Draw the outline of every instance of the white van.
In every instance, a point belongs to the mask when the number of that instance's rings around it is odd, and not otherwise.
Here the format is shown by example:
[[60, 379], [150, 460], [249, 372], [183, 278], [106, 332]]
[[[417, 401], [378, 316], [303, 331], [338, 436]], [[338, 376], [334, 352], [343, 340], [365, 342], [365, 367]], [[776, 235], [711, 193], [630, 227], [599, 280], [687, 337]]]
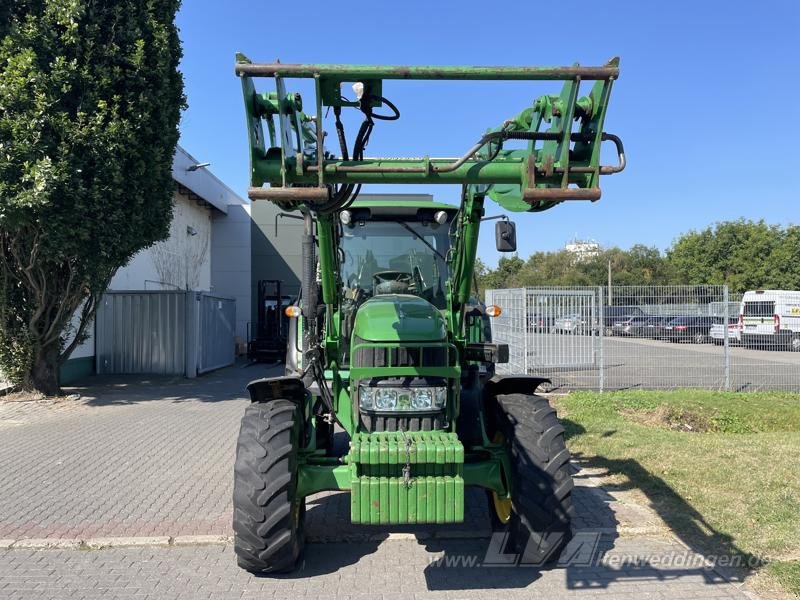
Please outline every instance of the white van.
[[777, 347], [800, 351], [800, 291], [774, 290], [756, 290], [745, 292], [740, 307], [739, 323], [741, 331], [741, 343], [748, 347]]

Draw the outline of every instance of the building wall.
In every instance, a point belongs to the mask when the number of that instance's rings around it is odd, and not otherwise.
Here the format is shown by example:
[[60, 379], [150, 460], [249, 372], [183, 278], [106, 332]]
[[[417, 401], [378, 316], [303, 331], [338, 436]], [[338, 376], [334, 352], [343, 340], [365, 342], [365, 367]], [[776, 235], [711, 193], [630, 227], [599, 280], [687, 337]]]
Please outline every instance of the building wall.
[[211, 292], [236, 299], [236, 335], [242, 343], [247, 342], [247, 329], [251, 316], [251, 227], [250, 204], [233, 204], [228, 206], [228, 215], [213, 213], [211, 223]]
[[[188, 289], [208, 291], [211, 287], [211, 209], [200, 205], [185, 195], [175, 192], [173, 202], [173, 216], [168, 239], [157, 243], [137, 253], [126, 266], [120, 269], [112, 280], [109, 288], [115, 290]], [[195, 235], [188, 234], [189, 228], [194, 231]]]
[[[275, 229], [275, 217], [283, 211], [270, 202], [261, 201], [251, 203], [252, 228], [251, 243], [251, 321], [255, 324], [257, 320], [257, 282], [263, 279], [277, 279], [282, 281], [282, 294], [296, 295], [300, 292], [302, 248], [301, 243], [303, 228], [303, 221], [284, 217], [278, 218], [277, 236]], [[293, 215], [300, 216], [297, 211]]]
[[[211, 209], [198, 204], [187, 196], [175, 192], [173, 201], [174, 206], [169, 238], [140, 251], [126, 265], [119, 269], [109, 285], [110, 290], [186, 289], [187, 285], [191, 289], [206, 291], [211, 290]], [[95, 355], [94, 326], [90, 325], [87, 329], [89, 337], [73, 351], [62, 372], [62, 380], [68, 381], [91, 372], [92, 365], [91, 358]], [[187, 233], [187, 227], [192, 227], [197, 234], [193, 236]]]

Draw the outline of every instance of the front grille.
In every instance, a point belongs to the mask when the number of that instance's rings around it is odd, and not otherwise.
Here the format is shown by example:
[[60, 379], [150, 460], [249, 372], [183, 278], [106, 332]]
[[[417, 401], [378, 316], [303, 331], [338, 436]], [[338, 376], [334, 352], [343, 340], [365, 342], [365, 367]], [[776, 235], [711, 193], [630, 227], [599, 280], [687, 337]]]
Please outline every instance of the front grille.
[[444, 413], [439, 413], [420, 415], [388, 415], [360, 412], [360, 424], [364, 431], [372, 433], [375, 432], [393, 432], [398, 431], [402, 428], [403, 432], [428, 431], [432, 431], [444, 429]]
[[356, 350], [353, 367], [403, 367], [407, 366], [420, 367], [448, 367], [448, 346], [440, 346], [408, 347], [403, 346], [389, 347], [375, 346], [357, 336], [354, 341], [356, 346], [364, 344]]

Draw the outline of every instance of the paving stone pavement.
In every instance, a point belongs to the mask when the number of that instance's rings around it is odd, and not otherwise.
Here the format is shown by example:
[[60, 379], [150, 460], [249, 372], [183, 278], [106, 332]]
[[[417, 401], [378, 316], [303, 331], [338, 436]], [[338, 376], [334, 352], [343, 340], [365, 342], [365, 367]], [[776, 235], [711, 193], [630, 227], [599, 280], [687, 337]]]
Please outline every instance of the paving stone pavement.
[[[256, 577], [238, 569], [229, 543], [231, 512], [231, 477], [236, 433], [246, 401], [245, 382], [270, 372], [259, 366], [244, 368], [236, 366], [193, 380], [158, 378], [94, 378], [89, 386], [67, 390], [82, 398], [40, 403], [0, 402], [0, 539], [77, 545], [79, 540], [137, 538], [162, 536], [155, 546], [101, 549], [33, 549], [15, 548], [0, 550], [0, 598], [228, 598], [383, 597], [486, 598], [499, 592], [508, 597], [595, 595], [618, 598], [755, 597], [739, 580], [731, 580], [703, 564], [701, 558], [672, 536], [655, 513], [629, 493], [603, 488], [603, 472], [576, 466], [576, 549], [562, 566], [547, 570], [525, 567], [492, 566], [487, 505], [480, 490], [468, 491], [466, 523], [432, 529], [408, 527], [389, 529], [350, 525], [348, 495], [340, 493], [319, 494], [307, 500], [307, 548], [302, 568], [292, 576]], [[221, 544], [164, 547], [170, 537], [220, 536]]]

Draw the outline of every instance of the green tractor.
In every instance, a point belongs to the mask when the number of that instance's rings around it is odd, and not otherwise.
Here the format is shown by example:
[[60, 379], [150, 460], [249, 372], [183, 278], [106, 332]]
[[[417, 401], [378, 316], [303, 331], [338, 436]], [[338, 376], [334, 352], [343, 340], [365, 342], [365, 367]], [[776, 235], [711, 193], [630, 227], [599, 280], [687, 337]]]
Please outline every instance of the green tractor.
[[[570, 538], [572, 480], [563, 429], [548, 401], [535, 392], [544, 379], [526, 374], [500, 376], [494, 365], [508, 361], [508, 346], [492, 342], [488, 320], [500, 313], [500, 307], [485, 306], [475, 299], [474, 274], [478, 236], [487, 197], [511, 212], [543, 211], [563, 201], [599, 199], [599, 176], [621, 171], [626, 163], [620, 139], [602, 131], [611, 88], [618, 75], [618, 58], [600, 67], [421, 67], [293, 64], [257, 64], [238, 54], [235, 68], [242, 81], [251, 159], [250, 199], [272, 201], [285, 211], [298, 211], [304, 222], [302, 288], [299, 305], [286, 308], [291, 321], [285, 376], [258, 379], [247, 386], [252, 400], [242, 419], [234, 470], [234, 514], [235, 550], [240, 567], [252, 572], [275, 573], [293, 570], [303, 547], [305, 497], [326, 490], [349, 491], [352, 523], [389, 525], [459, 523], [464, 519], [466, 485], [484, 489], [496, 529], [504, 530], [508, 544], [529, 565], [555, 560]], [[563, 80], [560, 96], [541, 96], [522, 112], [481, 136], [462, 156], [451, 158], [368, 158], [364, 152], [376, 122], [398, 120], [400, 110], [385, 97], [384, 82], [401, 79], [452, 80]], [[371, 199], [359, 194], [362, 184], [420, 184], [459, 184], [462, 190], [460, 207], [402, 195]], [[301, 95], [285, 91], [286, 79], [307, 79], [315, 94], [311, 112], [304, 112]], [[499, 251], [516, 250], [515, 224], [499, 220], [494, 225]], [[350, 149], [341, 117], [343, 110], [359, 111], [364, 118]], [[323, 128], [325, 111], [332, 111], [338, 152], [329, 149]], [[600, 166], [601, 142], [612, 141], [617, 153], [617, 165]], [[254, 77], [273, 78], [276, 91], [256, 92]], [[336, 428], [350, 438], [347, 448], [333, 442]], [[594, 82], [587, 96], [578, 94], [582, 81]], [[351, 83], [354, 95], [344, 97], [342, 85]]]

